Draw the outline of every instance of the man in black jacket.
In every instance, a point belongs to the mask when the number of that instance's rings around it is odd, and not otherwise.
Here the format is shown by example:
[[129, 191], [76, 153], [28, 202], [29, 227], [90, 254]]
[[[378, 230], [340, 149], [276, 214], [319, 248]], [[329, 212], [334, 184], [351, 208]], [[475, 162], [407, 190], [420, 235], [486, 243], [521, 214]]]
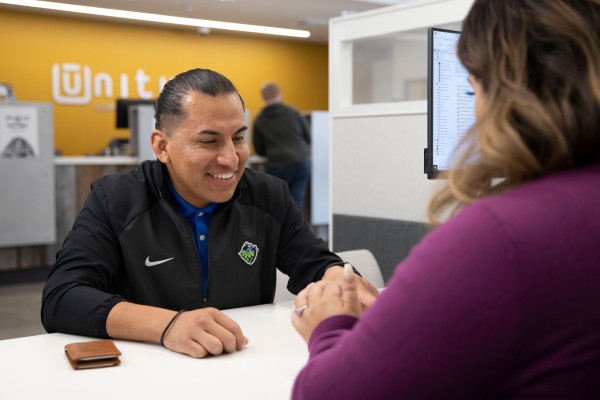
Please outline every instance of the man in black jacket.
[[311, 172], [310, 150], [311, 136], [307, 120], [295, 109], [283, 103], [280, 88], [276, 83], [266, 83], [261, 89], [261, 94], [265, 102], [265, 106], [256, 117], [253, 126], [253, 142], [256, 153], [268, 157], [268, 164], [265, 172], [283, 179], [288, 185], [292, 197], [300, 210], [304, 210], [304, 203]]
[[[243, 100], [231, 82], [222, 75], [210, 70], [196, 69], [178, 75], [166, 84], [156, 103], [156, 127], [151, 136], [152, 146], [158, 160], [142, 162], [136, 171], [106, 176], [92, 183], [91, 192], [64, 243], [44, 289], [42, 303], [42, 321], [47, 331], [161, 343], [171, 350], [197, 357], [235, 351], [244, 347], [247, 341], [239, 326], [218, 309], [256, 305], [273, 302], [277, 268], [290, 276], [288, 288], [294, 294], [318, 279], [342, 279], [341, 259], [329, 251], [325, 243], [313, 235], [291, 198], [284, 181], [244, 168], [248, 157]], [[359, 276], [365, 306], [374, 301], [377, 291]]]

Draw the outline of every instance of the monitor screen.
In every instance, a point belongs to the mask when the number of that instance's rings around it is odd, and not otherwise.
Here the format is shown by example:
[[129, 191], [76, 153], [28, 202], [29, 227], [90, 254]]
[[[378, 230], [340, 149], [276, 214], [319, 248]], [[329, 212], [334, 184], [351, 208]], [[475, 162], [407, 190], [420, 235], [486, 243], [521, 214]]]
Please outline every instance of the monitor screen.
[[438, 177], [440, 172], [448, 170], [451, 164], [453, 152], [458, 143], [475, 121], [473, 89], [467, 79], [468, 73], [457, 57], [456, 48], [461, 32], [436, 28], [428, 28], [428, 115], [427, 120], [428, 130], [427, 143], [428, 147], [425, 151], [425, 172], [430, 180]]
[[129, 117], [128, 110], [130, 106], [137, 105], [153, 105], [154, 107], [155, 100], [151, 99], [117, 99], [115, 107], [116, 123], [116, 128], [129, 128]]

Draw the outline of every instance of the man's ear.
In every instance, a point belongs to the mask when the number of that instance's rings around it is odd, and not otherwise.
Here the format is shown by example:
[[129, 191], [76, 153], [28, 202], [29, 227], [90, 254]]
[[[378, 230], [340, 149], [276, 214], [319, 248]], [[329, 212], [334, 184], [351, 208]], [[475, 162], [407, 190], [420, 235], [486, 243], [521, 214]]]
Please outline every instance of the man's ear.
[[154, 153], [161, 162], [165, 164], [169, 162], [169, 156], [166, 149], [168, 140], [168, 138], [165, 132], [158, 130], [154, 130], [151, 134], [151, 142], [152, 148]]

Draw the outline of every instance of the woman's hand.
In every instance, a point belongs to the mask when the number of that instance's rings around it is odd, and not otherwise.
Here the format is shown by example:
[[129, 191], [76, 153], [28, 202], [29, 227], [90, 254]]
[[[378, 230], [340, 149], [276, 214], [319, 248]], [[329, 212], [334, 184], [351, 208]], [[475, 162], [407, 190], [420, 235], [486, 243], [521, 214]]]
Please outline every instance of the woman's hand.
[[[354, 279], [363, 311], [371, 307], [379, 295], [379, 291], [368, 281], [360, 276], [353, 273], [350, 265], [346, 273], [354, 275]], [[342, 282], [344, 275], [345, 267], [339, 265], [328, 268], [321, 280], [337, 281]]]
[[356, 283], [356, 276], [352, 273], [347, 273], [341, 281], [322, 280], [309, 285], [299, 293], [296, 299], [292, 316], [292, 323], [294, 327], [307, 343], [313, 331], [320, 322], [329, 317], [336, 315], [351, 315], [357, 317], [361, 314], [361, 304]]

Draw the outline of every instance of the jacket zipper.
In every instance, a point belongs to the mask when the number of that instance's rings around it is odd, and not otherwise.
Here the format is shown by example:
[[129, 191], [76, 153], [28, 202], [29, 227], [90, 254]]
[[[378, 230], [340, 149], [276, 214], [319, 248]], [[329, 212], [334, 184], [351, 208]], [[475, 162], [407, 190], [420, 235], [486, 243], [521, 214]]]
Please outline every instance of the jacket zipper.
[[[167, 199], [163, 197], [162, 188], [159, 188], [158, 192], [161, 199], [168, 206], [165, 208], [175, 216], [175, 222], [179, 217], [179, 223], [183, 222], [183, 225], [190, 229], [189, 225], [185, 219], [177, 213], [173, 206]], [[207, 293], [202, 292], [202, 297], [201, 306], [202, 308], [207, 307], [208, 299]], [[208, 282], [210, 274], [210, 267], [209, 269], [207, 279], [207, 287], [206, 291], [208, 291]], [[199, 259], [199, 255], [197, 251], [197, 247], [195, 245], [196, 249], [196, 260], [200, 260]], [[209, 246], [210, 248], [210, 243], [206, 250], [210, 253]], [[196, 239], [194, 237], [193, 243], [195, 244]], [[209, 254], [207, 255], [207, 259], [210, 260]], [[198, 261], [198, 265], [202, 268], [199, 261]], [[202, 275], [202, 271], [200, 271], [201, 277]]]

